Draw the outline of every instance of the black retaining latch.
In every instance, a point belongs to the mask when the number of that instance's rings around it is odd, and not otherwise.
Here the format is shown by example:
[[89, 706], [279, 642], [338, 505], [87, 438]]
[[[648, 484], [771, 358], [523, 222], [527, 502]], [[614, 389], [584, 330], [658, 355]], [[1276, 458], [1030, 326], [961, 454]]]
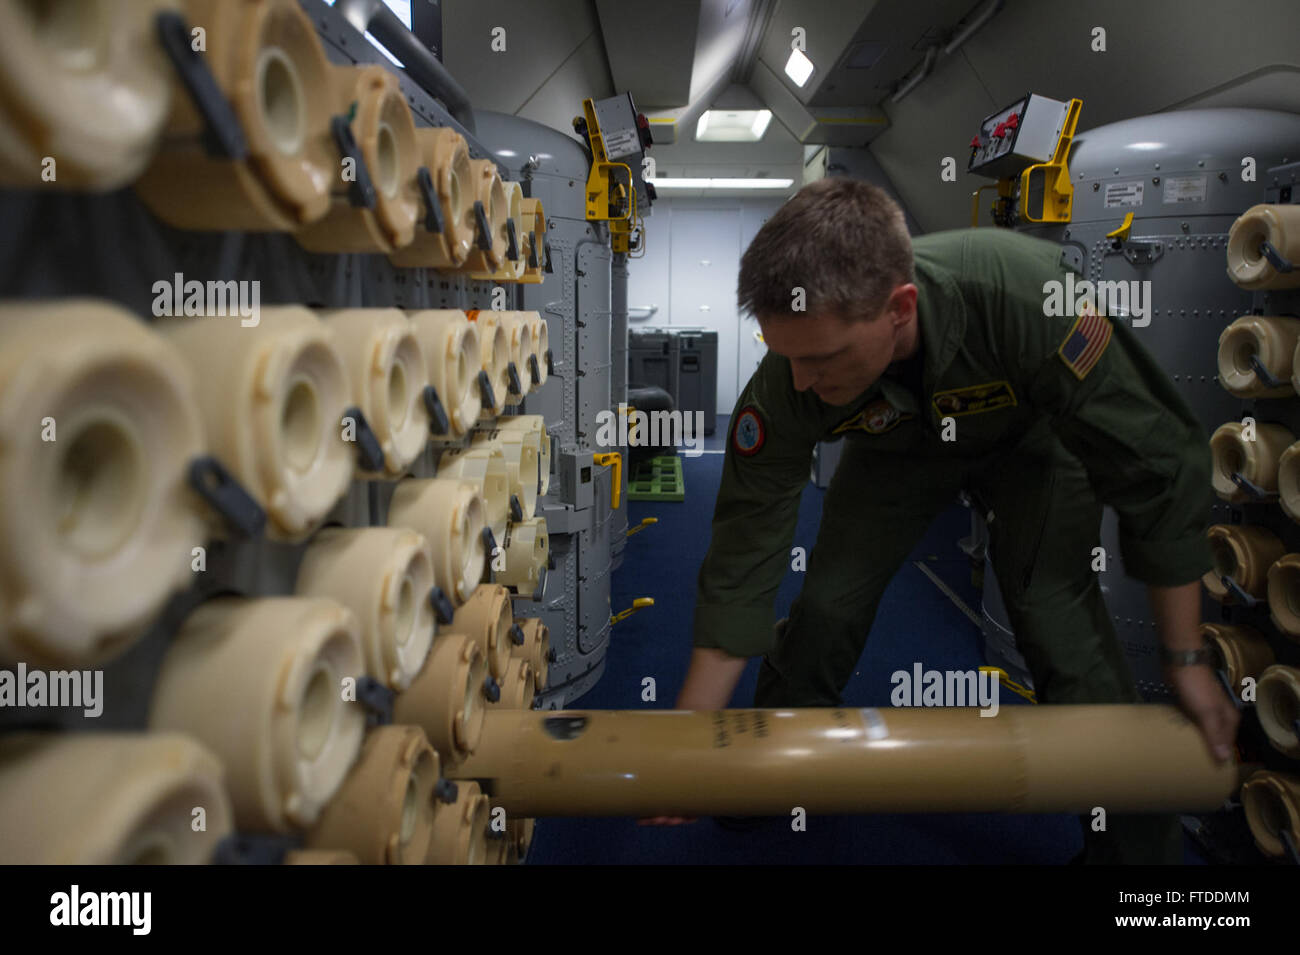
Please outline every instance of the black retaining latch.
[[482, 200], [476, 200], [473, 205], [476, 223], [476, 241], [478, 248], [484, 251], [489, 251], [492, 247], [491, 227]]
[[454, 608], [451, 601], [441, 587], [435, 585], [430, 592], [429, 598], [437, 620], [439, 624], [446, 625], [452, 623], [454, 616]]
[[515, 364], [512, 360], [507, 366], [510, 394], [522, 395], [523, 391], [522, 382]]
[[456, 783], [445, 778], [440, 777], [435, 784], [433, 791], [433, 798], [435, 802], [440, 802], [444, 804], [451, 804], [455, 802], [458, 797], [459, 790]]
[[552, 350], [548, 348], [545, 353], [545, 357], [548, 371], [548, 375], [554, 375], [554, 363]]
[[532, 383], [535, 386], [540, 385], [541, 381], [540, 368], [535, 353], [529, 356], [528, 362]]
[[430, 384], [425, 386], [422, 393], [426, 409], [430, 418], [430, 432], [437, 435], [446, 435], [450, 429], [450, 420], [434, 386]]
[[525, 642], [525, 636], [522, 629], [519, 624], [513, 623], [510, 628], [509, 634], [512, 641], [516, 646], [522, 646]]
[[517, 261], [520, 256], [517, 231], [514, 219], [508, 219], [506, 223], [507, 227], [507, 243], [506, 258], [512, 261]]
[[436, 192], [431, 174], [427, 166], [421, 166], [417, 172], [417, 183], [425, 205], [425, 213], [424, 226], [428, 232], [442, 234], [445, 230], [445, 225], [441, 205]]
[[216, 845], [211, 862], [216, 865], [281, 865], [288, 852], [302, 847], [301, 837], [281, 835], [244, 833], [235, 832], [225, 837]]
[[486, 370], [480, 370], [478, 374], [478, 381], [480, 389], [481, 401], [484, 408], [489, 409], [495, 409], [497, 404], [494, 392], [490, 378]]
[[1288, 260], [1267, 240], [1262, 240], [1259, 249], [1260, 254], [1280, 273], [1288, 273], [1294, 271], [1296, 266]]
[[358, 406], [352, 406], [345, 410], [343, 419], [352, 418], [356, 426], [356, 442], [359, 460], [363, 470], [373, 472], [382, 471], [384, 467], [384, 456], [381, 444]]
[[214, 456], [198, 456], [191, 461], [188, 474], [190, 486], [239, 534], [249, 537], [259, 536], [265, 528], [266, 512]]
[[535, 230], [529, 232], [530, 241], [527, 265], [530, 268], [539, 268], [539, 262], [537, 252], [537, 239]]
[[186, 89], [194, 106], [204, 121], [203, 144], [207, 154], [237, 161], [246, 159], [249, 151], [247, 141], [237, 116], [215, 79], [202, 52], [193, 49], [190, 26], [178, 12], [164, 11], [157, 14], [156, 23], [160, 44]]
[[500, 698], [500, 687], [496, 680], [490, 675], [485, 678], [484, 685], [484, 695], [490, 702], [495, 703], [499, 702]]
[[395, 698], [395, 692], [370, 676], [363, 675], [357, 678], [357, 701], [366, 709], [367, 723], [368, 727], [392, 724]]
[[331, 130], [340, 153], [344, 159], [352, 159], [354, 163], [355, 179], [349, 183], [349, 201], [353, 206], [368, 209], [374, 209], [377, 203], [377, 195], [363, 156], [352, 132], [348, 118], [343, 115], [337, 115], [331, 118]]
[[524, 521], [524, 515], [521, 504], [517, 495], [511, 494], [509, 504], [511, 517], [513, 522], [518, 523]]

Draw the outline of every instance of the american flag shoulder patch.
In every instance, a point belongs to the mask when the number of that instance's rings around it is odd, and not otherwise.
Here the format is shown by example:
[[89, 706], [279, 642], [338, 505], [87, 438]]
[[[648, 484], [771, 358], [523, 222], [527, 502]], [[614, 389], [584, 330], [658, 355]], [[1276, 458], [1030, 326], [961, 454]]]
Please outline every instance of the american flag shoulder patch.
[[1100, 316], [1090, 304], [1085, 306], [1058, 351], [1061, 358], [1079, 380], [1083, 380], [1098, 362], [1110, 341], [1113, 329], [1107, 318]]

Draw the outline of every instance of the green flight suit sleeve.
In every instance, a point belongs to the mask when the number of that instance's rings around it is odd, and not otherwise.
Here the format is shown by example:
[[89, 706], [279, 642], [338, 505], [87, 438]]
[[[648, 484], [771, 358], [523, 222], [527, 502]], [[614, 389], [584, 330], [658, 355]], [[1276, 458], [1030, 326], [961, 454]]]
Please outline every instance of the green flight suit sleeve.
[[1206, 534], [1211, 502], [1211, 462], [1207, 435], [1168, 377], [1122, 322], [1111, 322], [1111, 337], [1094, 364], [1073, 367], [1062, 352], [1077, 326], [1073, 303], [1066, 303], [1069, 314], [1057, 315], [1046, 282], [1059, 282], [1068, 289], [1058, 247], [1021, 235], [978, 249], [968, 241], [965, 275], [980, 274], [992, 341], [997, 344], [1019, 395], [1051, 417], [1053, 429], [1067, 449], [1084, 463], [1097, 496], [1118, 513], [1121, 554], [1127, 574], [1150, 585], [1173, 586], [1193, 582], [1214, 565]]
[[[811, 456], [819, 434], [817, 404], [794, 390], [788, 361], [769, 352], [739, 397], [731, 418], [721, 482], [715, 506], [710, 547], [698, 575], [694, 627], [694, 646], [716, 648], [739, 658], [764, 653], [771, 647], [775, 595], [787, 568], [803, 485], [809, 480]], [[748, 456], [737, 450], [756, 441], [755, 420], [761, 431], [761, 444]], [[744, 416], [746, 432], [736, 439]]]

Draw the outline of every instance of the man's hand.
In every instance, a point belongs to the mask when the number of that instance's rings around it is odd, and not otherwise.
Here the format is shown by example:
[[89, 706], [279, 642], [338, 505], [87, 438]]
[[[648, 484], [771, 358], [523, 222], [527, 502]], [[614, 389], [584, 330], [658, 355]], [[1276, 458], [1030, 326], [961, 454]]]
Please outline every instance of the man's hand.
[[1229, 760], [1232, 756], [1240, 715], [1209, 665], [1167, 667], [1166, 679], [1175, 688], [1183, 709], [1199, 726], [1213, 756], [1220, 761]]

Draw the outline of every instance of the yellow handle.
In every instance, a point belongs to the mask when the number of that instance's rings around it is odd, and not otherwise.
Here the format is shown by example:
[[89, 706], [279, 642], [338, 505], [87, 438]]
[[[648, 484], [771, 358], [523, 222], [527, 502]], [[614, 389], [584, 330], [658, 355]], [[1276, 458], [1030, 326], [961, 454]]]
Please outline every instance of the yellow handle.
[[611, 506], [611, 511], [619, 508], [621, 497], [621, 475], [622, 465], [620, 452], [594, 453], [594, 462], [599, 465], [604, 466], [612, 465], [614, 469], [613, 480], [613, 488]]
[[1131, 211], [1125, 215], [1122, 225], [1107, 234], [1106, 237], [1112, 239], [1118, 239], [1122, 241], [1127, 241], [1129, 237], [1134, 217], [1134, 213]]
[[654, 598], [644, 597], [635, 599], [631, 607], [611, 616], [610, 621], [611, 625], [615, 624], [625, 619], [639, 610], [654, 605]]
[[650, 525], [658, 523], [658, 518], [652, 517], [646, 517], [638, 525], [626, 531], [626, 536], [629, 537]]
[[992, 666], [980, 666], [979, 671], [993, 672], [999, 674], [999, 683], [1032, 703], [1037, 703], [1036, 698], [1032, 690], [1012, 680], [1006, 672], [1000, 668]]

